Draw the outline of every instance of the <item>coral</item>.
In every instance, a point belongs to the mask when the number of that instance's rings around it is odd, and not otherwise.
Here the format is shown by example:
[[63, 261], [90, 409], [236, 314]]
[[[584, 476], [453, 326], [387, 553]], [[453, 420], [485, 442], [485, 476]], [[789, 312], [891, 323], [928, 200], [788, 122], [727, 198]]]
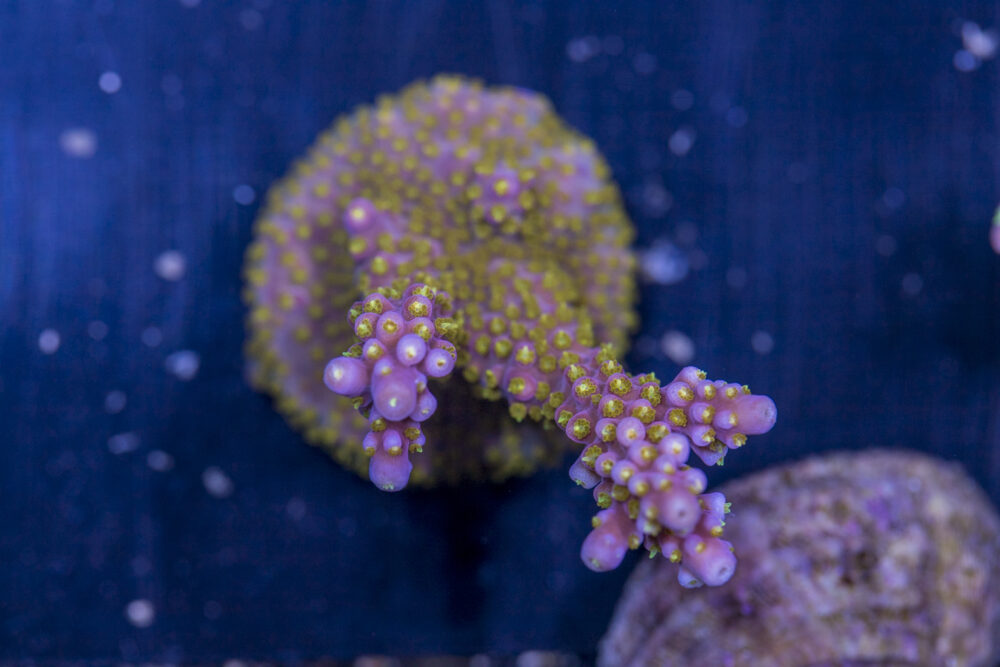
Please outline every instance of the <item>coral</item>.
[[996, 253], [1000, 254], [1000, 207], [998, 207], [994, 213], [990, 228], [990, 235], [989, 237], [991, 246]]
[[[709, 466], [774, 424], [774, 403], [740, 385], [710, 380], [691, 367], [663, 387], [653, 374], [626, 374], [617, 358], [635, 324], [632, 231], [608, 168], [590, 141], [565, 126], [541, 96], [514, 88], [490, 89], [458, 77], [439, 77], [427, 84], [419, 83], [337, 122], [271, 194], [247, 254], [245, 296], [250, 308], [248, 354], [253, 384], [276, 397], [279, 409], [313, 441], [329, 447], [336, 458], [386, 490], [480, 476], [496, 479], [529, 472], [572, 448], [579, 454], [570, 477], [592, 490], [600, 509], [581, 556], [596, 571], [617, 567], [628, 549], [643, 546], [682, 564], [681, 577], [690, 584], [724, 582], [732, 573], [736, 561], [721, 533], [727, 506], [719, 494], [707, 494], [705, 473], [686, 464], [692, 451]], [[501, 419], [485, 403], [505, 399], [511, 419]]]
[[829, 455], [770, 469], [722, 487], [737, 508], [727, 534], [744, 561], [727, 587], [688, 591], [675, 583], [673, 571], [657, 560], [640, 564], [628, 582], [609, 629], [600, 646], [599, 663], [608, 666], [681, 664], [694, 666], [753, 665], [761, 667], [864, 664], [921, 665], [996, 665], [1000, 655], [1000, 520], [986, 496], [957, 464], [903, 451], [872, 451]]

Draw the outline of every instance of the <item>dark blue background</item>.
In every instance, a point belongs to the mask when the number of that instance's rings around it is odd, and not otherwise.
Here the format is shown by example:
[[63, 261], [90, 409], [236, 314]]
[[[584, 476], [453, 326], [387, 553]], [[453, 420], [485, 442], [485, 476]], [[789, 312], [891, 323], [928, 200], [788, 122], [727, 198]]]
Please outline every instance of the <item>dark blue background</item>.
[[[775, 397], [779, 425], [712, 473], [714, 481], [821, 450], [902, 445], [963, 461], [995, 499], [1000, 497], [999, 259], [986, 245], [988, 222], [998, 198], [998, 74], [995, 60], [967, 73], [952, 65], [962, 19], [993, 26], [999, 9], [992, 2], [726, 2], [581, 4], [573, 2], [238, 2], [1, 0], [0, 5], [0, 660], [21, 657], [96, 659], [304, 658], [365, 652], [508, 652], [543, 647], [592, 652], [633, 559], [614, 574], [593, 575], [577, 559], [593, 506], [560, 469], [503, 486], [385, 495], [348, 473], [302, 441], [242, 378], [240, 262], [261, 194], [336, 115], [442, 69], [536, 89], [605, 152], [628, 199], [641, 248], [666, 238], [698, 267], [677, 285], [646, 285], [641, 293], [642, 333], [631, 366], [670, 377], [677, 368], [657, 348], [662, 332], [673, 327], [692, 336], [698, 365]], [[164, 371], [164, 357], [182, 348], [198, 352], [202, 368], [188, 383]], [[89, 160], [70, 157], [59, 146], [64, 130], [92, 129], [98, 145]], [[173, 247], [188, 259], [184, 280], [167, 283], [152, 271], [157, 255]], [[225, 471], [235, 488], [227, 499], [208, 494], [200, 476], [211, 465]], [[123, 610], [134, 599], [150, 599], [157, 615], [149, 628], [133, 628]], [[692, 150], [680, 158], [667, 141], [683, 125], [698, 133]], [[108, 452], [108, 437], [135, 432], [139, 449], [119, 455]], [[146, 464], [152, 449], [172, 454], [175, 468], [159, 473]], [[61, 347], [42, 355], [37, 338], [46, 327], [60, 332]], [[749, 341], [758, 329], [774, 337], [770, 354], [756, 354]], [[102, 93], [97, 79], [106, 70], [121, 75], [121, 91]], [[240, 183], [254, 187], [258, 201], [241, 206], [232, 194]], [[693, 107], [682, 111], [670, 100], [678, 88], [693, 92]], [[123, 391], [128, 405], [109, 415], [104, 398]], [[157, 348], [140, 342], [150, 325], [164, 334]], [[102, 341], [87, 334], [93, 320], [109, 326]], [[672, 209], [655, 203], [660, 186], [673, 195]]]

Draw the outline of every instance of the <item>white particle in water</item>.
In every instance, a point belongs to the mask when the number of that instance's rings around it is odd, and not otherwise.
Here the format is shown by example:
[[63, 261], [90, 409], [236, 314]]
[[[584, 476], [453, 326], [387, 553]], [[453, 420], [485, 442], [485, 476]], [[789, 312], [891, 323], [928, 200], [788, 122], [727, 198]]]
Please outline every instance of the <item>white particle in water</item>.
[[239, 18], [242, 25], [246, 30], [250, 31], [258, 29], [263, 24], [263, 17], [260, 12], [254, 9], [246, 9], [240, 12]]
[[691, 362], [695, 356], [695, 346], [693, 340], [685, 334], [679, 331], [672, 330], [666, 332], [661, 339], [661, 348], [664, 354], [675, 363], [679, 365], [684, 366]]
[[44, 354], [50, 355], [54, 353], [59, 349], [61, 342], [61, 338], [59, 333], [53, 329], [49, 328], [42, 331], [39, 336], [38, 341], [39, 350]]
[[162, 279], [173, 282], [178, 281], [184, 277], [186, 270], [186, 260], [183, 254], [176, 250], [169, 250], [161, 253], [156, 259], [154, 263], [154, 271]]
[[751, 347], [756, 353], [763, 356], [768, 354], [774, 349], [774, 340], [771, 334], [762, 330], [757, 330], [751, 336]]
[[149, 600], [143, 599], [137, 599], [128, 603], [125, 612], [126, 617], [129, 623], [138, 628], [146, 628], [152, 625], [155, 619], [155, 609], [153, 605]]
[[886, 234], [882, 234], [876, 240], [876, 250], [881, 256], [888, 257], [894, 255], [897, 249], [897, 242], [895, 238]]
[[88, 323], [88, 327], [87, 328], [88, 334], [93, 340], [98, 341], [102, 340], [107, 336], [109, 329], [108, 325], [102, 321], [95, 320]]
[[655, 284], [668, 285], [680, 282], [687, 276], [689, 269], [689, 262], [684, 252], [668, 241], [661, 240], [654, 243], [647, 249], [639, 253], [640, 270], [644, 279]]
[[225, 498], [231, 496], [234, 490], [234, 484], [227, 474], [219, 468], [214, 466], [210, 466], [204, 470], [201, 477], [203, 485], [208, 493], [214, 497], [219, 498]]
[[566, 51], [568, 57], [574, 62], [581, 63], [586, 61], [598, 54], [601, 44], [599, 39], [593, 36], [585, 36], [587, 37], [577, 38], [572, 40], [567, 44]]
[[694, 101], [694, 96], [692, 92], [685, 89], [678, 89], [671, 94], [671, 104], [676, 110], [683, 111], [690, 109], [693, 105]]
[[923, 280], [920, 275], [914, 272], [904, 274], [901, 283], [903, 293], [908, 296], [916, 296], [921, 292], [923, 285]]
[[981, 64], [979, 59], [972, 53], [964, 49], [961, 49], [956, 52], [953, 58], [953, 63], [955, 68], [962, 72], [970, 72], [978, 68]]
[[640, 52], [633, 58], [633, 66], [637, 73], [641, 75], [649, 75], [656, 71], [658, 64], [655, 56], [646, 52]]
[[109, 438], [107, 442], [108, 451], [113, 454], [120, 455], [134, 451], [140, 446], [140, 438], [135, 432], [127, 432], [114, 435]]
[[885, 207], [891, 211], [900, 208], [904, 203], [906, 198], [904, 193], [899, 187], [890, 187], [883, 194], [881, 200]]
[[92, 130], [85, 128], [71, 128], [62, 132], [59, 138], [59, 142], [62, 149], [69, 156], [82, 159], [90, 158], [96, 153], [97, 147], [97, 136]]
[[684, 156], [690, 151], [694, 143], [696, 136], [696, 132], [691, 127], [682, 127], [672, 134], [669, 140], [669, 147], [672, 153], [678, 156]]
[[602, 41], [602, 47], [604, 52], [609, 55], [614, 56], [621, 54], [624, 48], [624, 41], [619, 35], [608, 35]]
[[293, 497], [286, 503], [286, 512], [289, 518], [297, 522], [304, 518], [307, 512], [307, 507], [305, 501], [298, 497]]
[[747, 124], [748, 119], [748, 115], [746, 111], [743, 107], [737, 106], [729, 109], [726, 113], [726, 121], [731, 127], [740, 128]]
[[127, 403], [127, 397], [125, 393], [119, 390], [115, 390], [108, 393], [105, 398], [104, 405], [105, 411], [109, 414], [116, 414], [121, 412], [125, 407]]
[[726, 281], [729, 286], [734, 289], [741, 289], [746, 285], [747, 279], [747, 271], [741, 267], [732, 267], [727, 270], [726, 277]]
[[187, 382], [196, 376], [200, 366], [200, 357], [197, 352], [190, 350], [182, 350], [173, 353], [166, 357], [165, 362], [165, 367], [167, 371], [179, 379]]
[[992, 29], [983, 31], [977, 23], [967, 21], [962, 24], [961, 32], [964, 48], [978, 59], [983, 60], [991, 60], [996, 54], [999, 40], [997, 31]]
[[141, 341], [148, 347], [153, 348], [157, 347], [161, 344], [163, 336], [161, 331], [158, 327], [150, 326], [144, 329], [141, 334]]
[[233, 191], [233, 197], [236, 203], [246, 206], [252, 204], [256, 198], [255, 190], [249, 185], [245, 184], [240, 184], [235, 187]]
[[174, 458], [168, 453], [158, 449], [149, 452], [146, 459], [148, 467], [153, 470], [159, 472], [165, 472], [171, 470], [174, 465]]
[[649, 181], [642, 187], [641, 194], [641, 202], [646, 214], [652, 217], [661, 217], [666, 214], [673, 205], [674, 200], [671, 194], [661, 183], [654, 181]]
[[105, 71], [99, 76], [98, 84], [101, 90], [108, 94], [115, 94], [121, 89], [122, 83], [121, 77], [117, 72], [111, 71]]

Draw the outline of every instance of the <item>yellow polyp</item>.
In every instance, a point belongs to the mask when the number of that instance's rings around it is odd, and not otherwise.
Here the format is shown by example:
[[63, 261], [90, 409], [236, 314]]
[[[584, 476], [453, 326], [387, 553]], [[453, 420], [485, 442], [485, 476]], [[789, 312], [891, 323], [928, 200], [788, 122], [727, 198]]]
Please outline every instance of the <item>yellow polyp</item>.
[[669, 555], [668, 558], [670, 562], [676, 564], [681, 562], [682, 558], [682, 552], [678, 549], [673, 549]]
[[687, 425], [687, 417], [681, 408], [673, 408], [668, 413], [668, 418], [671, 423], [679, 427], [683, 427]]
[[649, 425], [654, 420], [656, 415], [654, 409], [648, 406], [642, 405], [638, 405], [633, 408], [632, 415], [637, 418], [645, 425]]
[[618, 396], [625, 396], [631, 391], [632, 387], [631, 383], [627, 378], [621, 377], [617, 377], [609, 382], [608, 387], [610, 392]]
[[657, 452], [655, 448], [650, 446], [643, 446], [640, 450], [640, 456], [644, 462], [649, 463], [653, 461], [657, 456]]
[[557, 330], [552, 337], [552, 343], [555, 348], [559, 350], [564, 350], [568, 348], [572, 345], [572, 338], [570, 334], [564, 330]]
[[582, 439], [589, 435], [592, 427], [590, 421], [584, 417], [579, 417], [572, 423], [572, 432], [575, 438]]
[[615, 440], [616, 436], [616, 425], [613, 423], [608, 423], [601, 429], [601, 438], [603, 442], [611, 442]]
[[581, 457], [582, 462], [589, 467], [593, 468], [593, 465], [597, 457], [599, 457], [602, 452], [601, 448], [596, 445], [592, 445], [586, 450]]
[[617, 398], [612, 398], [612, 399], [605, 401], [602, 407], [601, 413], [604, 418], [614, 418], [620, 416], [624, 411], [624, 402]]
[[721, 537], [724, 532], [722, 526], [715, 526], [710, 530], [710, 534], [715, 537]]
[[685, 401], [692, 401], [695, 397], [693, 390], [688, 386], [684, 386], [679, 389], [677, 393], [680, 398]]
[[577, 384], [574, 390], [574, 392], [577, 397], [582, 399], [587, 397], [597, 391], [597, 384], [590, 378], [585, 378]]
[[621, 372], [622, 368], [620, 363], [613, 359], [608, 359], [600, 363], [599, 369], [602, 375], [609, 378], [613, 374]]
[[563, 351], [559, 359], [559, 367], [564, 369], [571, 365], [579, 363], [580, 359], [579, 355], [573, 352], [567, 351]]
[[703, 553], [707, 547], [707, 546], [704, 541], [699, 541], [696, 545], [694, 549], [696, 553]]
[[700, 439], [706, 445], [712, 445], [716, 440], [716, 433], [714, 429], [708, 429], [702, 436]]
[[633, 534], [628, 537], [628, 545], [630, 550], [635, 550], [639, 548], [642, 543], [640, 538], [637, 535]]
[[602, 521], [597, 515], [593, 516], [591, 520], [591, 524], [592, 528], [596, 529], [602, 525]]
[[734, 412], [730, 412], [727, 420], [729, 428], [735, 428], [739, 423], [738, 415]]
[[353, 255], [359, 255], [365, 252], [368, 248], [368, 242], [366, 238], [357, 236], [350, 239], [348, 247], [349, 252]]
[[661, 399], [660, 388], [656, 385], [649, 384], [643, 387], [640, 392], [640, 397], [650, 402], [653, 407], [659, 405]]
[[385, 430], [387, 426], [387, 423], [385, 419], [380, 417], [372, 421], [370, 427], [373, 432], [381, 432]]
[[511, 341], [506, 338], [501, 338], [494, 341], [493, 348], [496, 355], [502, 359], [510, 355], [513, 346]]
[[513, 377], [508, 384], [507, 391], [512, 394], [519, 394], [524, 391], [526, 384], [524, 378], [520, 377]]
[[489, 331], [494, 335], [501, 335], [506, 331], [507, 323], [503, 318], [497, 317], [490, 318], [488, 325]]
[[611, 495], [606, 492], [599, 492], [597, 498], [596, 503], [600, 508], [605, 509], [609, 508], [612, 503], [612, 499]]
[[561, 392], [553, 392], [549, 397], [548, 404], [554, 408], [557, 408], [561, 406], [565, 399], [565, 395]]
[[539, 369], [544, 373], [551, 373], [555, 371], [558, 365], [556, 359], [551, 355], [544, 355], [539, 361]]
[[524, 403], [516, 402], [510, 405], [509, 410], [510, 416], [517, 422], [521, 422], [527, 416], [528, 410], [527, 406]]
[[707, 406], [700, 414], [698, 417], [702, 424], [706, 424], [711, 423], [715, 413], [715, 409], [711, 406]]
[[529, 345], [525, 345], [520, 347], [515, 356], [516, 361], [524, 365], [530, 365], [535, 361], [536, 355], [534, 350]]
[[550, 385], [546, 382], [540, 382], [536, 385], [536, 389], [534, 399], [538, 401], [544, 401], [548, 396], [550, 392]]
[[621, 469], [620, 476], [627, 482], [633, 475], [635, 471], [629, 467], [624, 467]]
[[370, 320], [364, 319], [357, 322], [355, 326], [355, 332], [357, 336], [363, 340], [371, 338], [374, 334], [374, 328]]
[[736, 388], [730, 386], [725, 389], [725, 397], [729, 399], [735, 399], [739, 394]]
[[371, 361], [376, 361], [382, 358], [385, 354], [382, 347], [376, 345], [372, 345], [364, 352], [364, 356]]
[[498, 379], [495, 373], [492, 369], [488, 369], [484, 374], [484, 378], [486, 383], [487, 388], [493, 389], [498, 387], [499, 385]]
[[634, 521], [638, 518], [639, 512], [639, 503], [638, 499], [634, 498], [630, 498], [626, 505], [629, 518]]

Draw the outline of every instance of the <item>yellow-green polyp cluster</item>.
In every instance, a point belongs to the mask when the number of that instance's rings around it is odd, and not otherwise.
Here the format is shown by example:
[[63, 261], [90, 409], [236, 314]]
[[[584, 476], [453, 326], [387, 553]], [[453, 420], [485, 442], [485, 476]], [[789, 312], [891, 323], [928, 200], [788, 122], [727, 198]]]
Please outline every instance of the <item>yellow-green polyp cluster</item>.
[[380, 288], [403, 291], [412, 282], [424, 283], [451, 295], [459, 354], [456, 377], [436, 389], [438, 411], [425, 426], [429, 447], [415, 459], [411, 483], [421, 485], [481, 478], [500, 480], [558, 460], [571, 445], [559, 430], [540, 428], [526, 403], [514, 402], [508, 410], [487, 403], [504, 393], [536, 399], [545, 388], [525, 385], [531, 377], [488, 378], [491, 366], [511, 356], [539, 368], [572, 363], [572, 348], [607, 341], [622, 350], [635, 323], [631, 228], [607, 166], [592, 143], [561, 121], [543, 96], [516, 88], [491, 88], [461, 77], [444, 76], [412, 85], [338, 120], [270, 191], [246, 255], [244, 298], [249, 309], [247, 355], [252, 385], [274, 397], [278, 409], [311, 443], [324, 446], [338, 462], [366, 476], [369, 464], [360, 444], [370, 425], [349, 400], [331, 393], [322, 382], [323, 366], [357, 341], [347, 314], [353, 302]]

